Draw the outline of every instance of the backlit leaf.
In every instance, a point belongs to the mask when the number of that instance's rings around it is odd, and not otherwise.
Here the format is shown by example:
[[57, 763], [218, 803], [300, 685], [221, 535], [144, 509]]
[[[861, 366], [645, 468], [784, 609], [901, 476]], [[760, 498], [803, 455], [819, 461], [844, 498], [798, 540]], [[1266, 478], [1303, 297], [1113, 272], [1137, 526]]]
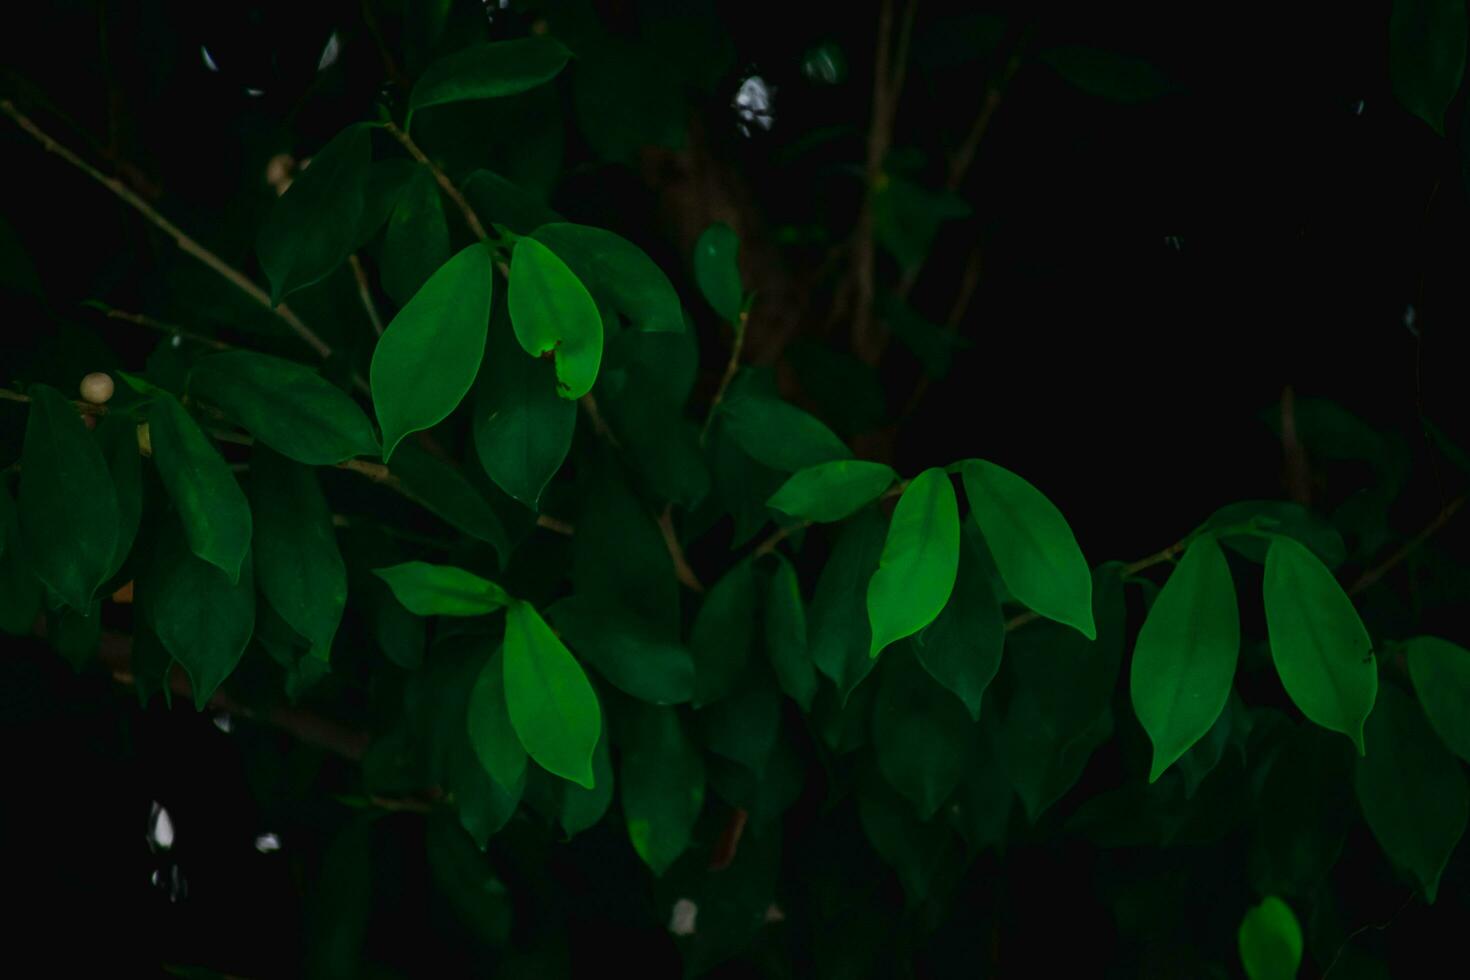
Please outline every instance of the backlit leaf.
[[887, 465], [868, 461], [844, 459], [815, 465], [796, 471], [767, 502], [767, 506], [796, 518], [818, 522], [831, 522], [845, 519], [879, 496], [898, 479], [896, 472]]
[[508, 290], [508, 308], [516, 338], [527, 353], [537, 357], [551, 353], [554, 360], [559, 393], [563, 398], [576, 399], [586, 395], [592, 388], [599, 371], [604, 341], [602, 320], [596, 304], [581, 281], [555, 253], [535, 239], [526, 238], [519, 241], [512, 256]]
[[908, 486], [894, 510], [878, 568], [866, 588], [867, 608], [871, 627], [870, 656], [876, 657], [889, 643], [915, 633], [931, 623], [949, 600], [958, 570], [960, 530], [956, 498], [947, 472], [933, 467], [919, 474]]
[[532, 606], [516, 600], [507, 610], [503, 668], [506, 700], [512, 724], [527, 753], [546, 770], [589, 789], [594, 788], [592, 756], [603, 725], [597, 697], [581, 667]]
[[388, 583], [398, 601], [415, 615], [471, 616], [486, 615], [509, 605], [511, 600], [500, 586], [461, 568], [412, 561], [398, 565], [374, 570], [375, 574]]

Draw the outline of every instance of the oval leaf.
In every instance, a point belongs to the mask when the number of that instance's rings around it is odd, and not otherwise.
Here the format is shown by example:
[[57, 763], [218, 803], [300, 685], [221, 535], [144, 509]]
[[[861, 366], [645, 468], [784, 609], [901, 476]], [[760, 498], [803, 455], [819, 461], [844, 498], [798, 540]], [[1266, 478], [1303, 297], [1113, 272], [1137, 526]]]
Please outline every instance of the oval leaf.
[[194, 554], [224, 571], [232, 582], [237, 579], [249, 550], [253, 523], [248, 503], [232, 471], [194, 419], [171, 394], [159, 393], [149, 405], [147, 418], [153, 458], [161, 480], [177, 508]]
[[1433, 729], [1451, 750], [1462, 759], [1470, 762], [1470, 650], [1444, 640], [1432, 637], [1419, 637], [1407, 643], [1407, 666], [1416, 692]]
[[1461, 767], [1431, 730], [1418, 706], [1410, 697], [1391, 685], [1381, 692], [1366, 725], [1368, 753], [1357, 761], [1354, 784], [1359, 804], [1374, 835], [1392, 863], [1411, 872], [1424, 889], [1427, 902], [1434, 903], [1440, 876], [1464, 833], [1470, 813], [1470, 796]]
[[817, 522], [833, 522], [845, 519], [879, 496], [898, 479], [896, 472], [887, 465], [868, 461], [844, 459], [808, 467], [793, 474], [767, 502], [767, 506], [796, 518]]
[[658, 332], [683, 332], [685, 328], [682, 308], [677, 294], [665, 274], [641, 249], [614, 233], [598, 228], [562, 222], [539, 226], [531, 236], [551, 249], [584, 284], [600, 304], [614, 309], [639, 330]]
[[190, 370], [189, 389], [192, 394], [218, 407], [265, 445], [292, 460], [310, 465], [331, 465], [358, 455], [376, 455], [380, 450], [369, 419], [354, 400], [310, 368], [292, 361], [240, 349], [204, 357]]
[[948, 474], [941, 468], [929, 468], [911, 482], [894, 510], [878, 569], [874, 572], [867, 589], [867, 609], [872, 632], [869, 657], [876, 657], [890, 642], [911, 635], [929, 625], [940, 614], [952, 593], [958, 569], [960, 532], [956, 498]]
[[732, 324], [739, 320], [742, 303], [742, 286], [738, 263], [739, 240], [734, 230], [725, 223], [714, 223], [702, 233], [695, 246], [693, 262], [696, 281], [703, 295], [718, 315]]
[[497, 584], [458, 567], [429, 564], [418, 560], [377, 569], [373, 572], [389, 585], [398, 601], [411, 612], [420, 616], [475, 616], [488, 614], [509, 605], [511, 600]]
[[1137, 638], [1130, 676], [1131, 697], [1136, 714], [1155, 747], [1149, 782], [1153, 782], [1209, 730], [1227, 703], [1233, 681], [1240, 643], [1239, 615], [1233, 581], [1223, 553], [1213, 536], [1200, 536], [1190, 546], [1151, 607]]
[[436, 425], [452, 412], [472, 386], [484, 353], [491, 301], [492, 271], [489, 252], [483, 244], [469, 245], [438, 269], [394, 318], [376, 344], [370, 368], [371, 391], [383, 437], [383, 459], [387, 461], [405, 435]]
[[[87, 610], [97, 588], [109, 577], [120, 531], [119, 505], [107, 463], [98, 443], [84, 425], [74, 405], [50, 386], [34, 385], [30, 392], [31, 402], [23, 446], [17, 515], [19, 529], [27, 544], [25, 560], [35, 577], [48, 586], [73, 610]], [[10, 562], [19, 568], [22, 562], [15, 547], [7, 547]]]
[[582, 283], [566, 264], [544, 245], [528, 237], [517, 242], [512, 258], [508, 290], [508, 308], [516, 338], [527, 353], [539, 357], [550, 352], [554, 358], [559, 395], [569, 399], [579, 399], [591, 390], [598, 374], [603, 348], [603, 324], [596, 304]]
[[765, 603], [764, 626], [767, 651], [780, 688], [808, 713], [817, 689], [817, 679], [808, 644], [806, 614], [795, 569], [783, 556], [776, 554], [777, 566], [771, 577]]
[[952, 793], [964, 773], [968, 745], [972, 739], [972, 723], [964, 708], [924, 671], [909, 652], [897, 647], [884, 668], [873, 711], [873, 742], [878, 768], [888, 783], [915, 804], [922, 819], [928, 820]]
[[529, 603], [514, 601], [507, 610], [503, 668], [506, 700], [512, 724], [528, 755], [549, 772], [589, 789], [594, 788], [592, 756], [601, 731], [601, 714], [596, 694], [579, 664]]
[[505, 790], [519, 786], [526, 770], [527, 756], [512, 726], [506, 701], [503, 668], [503, 652], [498, 650], [486, 661], [478, 675], [469, 699], [467, 718], [467, 733], [475, 753], [489, 777]]
[[621, 768], [620, 772], [621, 800], [630, 840], [642, 861], [657, 875], [662, 875], [689, 845], [694, 825], [703, 807], [706, 774], [701, 756], [686, 734], [674, 708], [635, 705], [620, 730]]
[[634, 697], [656, 704], [674, 704], [687, 702], [693, 697], [695, 688], [695, 668], [692, 654], [685, 646], [661, 635], [661, 631], [638, 621], [632, 614], [608, 602], [572, 595], [558, 602], [547, 611], [549, 616], [577, 654], [617, 688]]
[[1005, 621], [1000, 604], [991, 587], [983, 566], [973, 547], [962, 547], [953, 593], [943, 610], [930, 626], [914, 637], [913, 645], [919, 661], [932, 677], [961, 700], [973, 720], [979, 720], [984, 694], [1000, 667], [1005, 639]]
[[428, 167], [417, 167], [400, 192], [388, 221], [381, 257], [381, 278], [383, 289], [398, 306], [405, 306], [429, 278], [450, 257], [450, 235], [438, 188]]
[[1362, 755], [1364, 748], [1363, 724], [1373, 706], [1378, 687], [1377, 669], [1370, 638], [1351, 602], [1331, 573], [1312, 552], [1292, 538], [1277, 537], [1268, 549], [1264, 577], [1264, 598], [1270, 648], [1279, 675], [1289, 696], [1309, 720], [1350, 737]]
[[728, 399], [722, 403], [720, 414], [725, 433], [753, 459], [776, 470], [791, 472], [835, 460], [851, 459], [851, 450], [821, 421], [796, 406], [777, 398], [758, 395], [748, 395]]
[[497, 98], [518, 93], [543, 84], [556, 76], [570, 57], [570, 52], [554, 38], [543, 35], [513, 40], [475, 44], [436, 61], [423, 72], [415, 85], [410, 99], [409, 114], [428, 106], [463, 101]]
[[1096, 639], [1096, 629], [1092, 616], [1091, 574], [1074, 536], [1061, 512], [1036, 488], [1013, 472], [987, 461], [971, 459], [962, 464], [962, 478], [971, 511], [1004, 583], [1014, 599], [1046, 618], [1074, 627], [1089, 639]]
[[1465, 4], [1459, 0], [1394, 0], [1390, 22], [1390, 73], [1394, 95], [1407, 110], [1422, 119], [1441, 135], [1445, 133], [1445, 114], [1460, 86], [1465, 67], [1467, 40], [1467, 13]]
[[709, 704], [729, 694], [745, 672], [754, 638], [757, 598], [755, 577], [751, 562], [743, 561], [732, 569], [711, 588], [695, 619], [690, 643], [694, 651], [696, 676], [694, 702], [696, 708]]
[[1238, 934], [1238, 949], [1244, 971], [1249, 980], [1292, 980], [1297, 974], [1303, 954], [1303, 937], [1300, 925], [1290, 906], [1276, 896], [1268, 896], [1258, 905], [1248, 910], [1241, 923]]

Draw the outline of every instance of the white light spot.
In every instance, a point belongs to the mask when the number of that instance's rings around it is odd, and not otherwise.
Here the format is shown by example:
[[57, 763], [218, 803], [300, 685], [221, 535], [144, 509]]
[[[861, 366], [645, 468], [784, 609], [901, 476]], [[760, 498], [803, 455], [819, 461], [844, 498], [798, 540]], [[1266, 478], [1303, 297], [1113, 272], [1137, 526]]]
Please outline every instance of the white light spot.
[[773, 903], [768, 906], [764, 916], [765, 923], [776, 923], [785, 921], [785, 913], [777, 904]]
[[217, 729], [226, 734], [231, 733], [233, 725], [231, 716], [227, 713], [221, 712], [213, 717], [212, 722]]
[[175, 837], [175, 832], [169, 812], [158, 802], [154, 801], [150, 808], [147, 837], [150, 848], [158, 850], [167, 850], [172, 847]]
[[1365, 107], [1365, 100], [1359, 98], [1354, 105], [1353, 111], [1354, 115], [1360, 116], [1363, 114]]
[[176, 349], [182, 347], [182, 336], [178, 334], [174, 334], [169, 341], [171, 347]]
[[1179, 236], [1173, 235], [1168, 235], [1164, 240], [1166, 245], [1176, 251], [1182, 250], [1182, 240]]
[[246, 94], [251, 97], [260, 97], [265, 94], [264, 90], [248, 87], [244, 90]]
[[758, 75], [751, 75], [744, 80], [737, 92], [732, 103], [738, 119], [737, 125], [743, 135], [750, 136], [753, 125], [765, 130], [770, 130], [774, 122], [773, 98], [776, 90], [771, 87]]
[[336, 63], [340, 55], [341, 43], [338, 33], [333, 31], [323, 49], [318, 62], [317, 71], [323, 71]]
[[669, 927], [670, 932], [677, 936], [689, 936], [695, 933], [698, 907], [691, 899], [681, 898], [673, 906]]
[[203, 62], [205, 66], [209, 71], [218, 73], [220, 69], [211, 54], [205, 46], [201, 45], [200, 50]]
[[1419, 333], [1416, 323], [1417, 319], [1417, 311], [1413, 304], [1407, 304], [1403, 316], [1403, 324], [1413, 336], [1418, 337]]
[[254, 844], [257, 851], [263, 854], [278, 852], [281, 848], [281, 842], [277, 834], [271, 832], [267, 832], [256, 837]]

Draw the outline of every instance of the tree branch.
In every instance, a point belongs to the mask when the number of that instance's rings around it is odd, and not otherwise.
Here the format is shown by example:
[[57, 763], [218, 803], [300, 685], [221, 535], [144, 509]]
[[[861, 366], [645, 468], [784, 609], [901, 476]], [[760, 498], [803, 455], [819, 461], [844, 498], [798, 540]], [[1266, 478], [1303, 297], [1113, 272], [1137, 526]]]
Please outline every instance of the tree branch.
[[460, 190], [447, 175], [421, 150], [408, 133], [390, 121], [384, 124], [387, 131], [399, 142], [415, 161], [428, 168], [441, 189], [455, 204], [461, 212], [467, 225], [480, 241], [488, 241], [490, 237], [476, 212]]

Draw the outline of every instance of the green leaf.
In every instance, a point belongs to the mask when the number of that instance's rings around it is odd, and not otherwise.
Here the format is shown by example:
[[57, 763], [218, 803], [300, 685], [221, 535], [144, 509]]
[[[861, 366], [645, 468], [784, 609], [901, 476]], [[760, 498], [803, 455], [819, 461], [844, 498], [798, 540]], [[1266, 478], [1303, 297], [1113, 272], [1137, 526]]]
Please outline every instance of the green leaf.
[[517, 242], [512, 258], [508, 290], [508, 308], [516, 338], [526, 352], [537, 358], [552, 352], [555, 366], [558, 392], [563, 398], [578, 399], [590, 392], [598, 375], [603, 349], [603, 323], [595, 302], [582, 283], [566, 264], [544, 245], [534, 239], [525, 238]]
[[622, 807], [630, 840], [638, 855], [658, 877], [688, 848], [695, 823], [703, 807], [705, 791], [705, 770], [700, 754], [686, 734], [674, 708], [632, 705], [619, 739], [621, 754], [620, 782]]
[[1000, 575], [1014, 599], [1044, 617], [1073, 627], [1089, 639], [1097, 637], [1092, 614], [1091, 579], [1087, 563], [1064, 516], [1039, 490], [1014, 473], [988, 461], [974, 459], [963, 461], [961, 473], [970, 508]]
[[1390, 22], [1390, 73], [1394, 95], [1407, 110], [1425, 121], [1437, 134], [1444, 135], [1446, 111], [1459, 89], [1466, 62], [1467, 33], [1470, 29], [1465, 5], [1457, 0], [1394, 0]]
[[1425, 636], [1412, 639], [1407, 643], [1406, 658], [1410, 678], [1431, 726], [1447, 746], [1462, 759], [1470, 762], [1470, 650], [1438, 638]]
[[1233, 581], [1224, 555], [1214, 537], [1200, 536], [1190, 546], [1151, 607], [1137, 638], [1130, 674], [1131, 698], [1136, 714], [1155, 747], [1149, 779], [1151, 783], [1211, 729], [1230, 696], [1240, 644], [1240, 621]]
[[504, 567], [511, 550], [511, 544], [499, 516], [486, 497], [459, 468], [413, 443], [402, 444], [391, 469], [405, 492], [450, 525], [495, 548]]
[[543, 224], [560, 219], [539, 197], [493, 171], [477, 169], [463, 182], [462, 191], [477, 214], [484, 220], [489, 220], [506, 227], [518, 234], [527, 235]]
[[715, 223], [706, 228], [696, 243], [693, 256], [695, 278], [701, 292], [710, 305], [721, 318], [733, 324], [739, 321], [743, 300], [741, 278], [738, 263], [739, 240], [735, 231], [727, 224]]
[[747, 675], [742, 684], [729, 695], [697, 712], [694, 716], [705, 747], [717, 755], [739, 764], [758, 777], [762, 776], [775, 748], [780, 728], [782, 710], [780, 695], [765, 670]]
[[475, 44], [440, 59], [432, 64], [422, 73], [414, 87], [409, 102], [409, 117], [424, 107], [455, 102], [496, 98], [512, 95], [541, 85], [555, 77], [572, 55], [562, 44], [548, 36], [541, 35], [513, 40]]
[[871, 627], [870, 657], [876, 657], [891, 642], [912, 635], [930, 624], [946, 606], [952, 592], [958, 570], [960, 535], [957, 501], [948, 474], [941, 468], [931, 468], [918, 475], [907, 487], [894, 510], [878, 569], [874, 572], [867, 589], [867, 609]]
[[973, 719], [979, 720], [984, 694], [1000, 667], [1005, 640], [1005, 619], [980, 558], [971, 547], [961, 547], [953, 593], [943, 610], [927, 628], [913, 637], [913, 646], [920, 663], [933, 678], [959, 698]]
[[[52, 387], [37, 384], [30, 389], [31, 402], [21, 460], [21, 477], [17, 512], [19, 531], [24, 537], [29, 571], [74, 610], [88, 610], [95, 592], [110, 575], [120, 533], [119, 504], [103, 451], [81, 420], [75, 407]], [[8, 560], [21, 565], [16, 548], [7, 547]]]
[[632, 493], [615, 464], [606, 462], [592, 469], [573, 537], [573, 584], [576, 595], [601, 600], [628, 611], [669, 639], [677, 639], [680, 630], [678, 585], [671, 560], [658, 527], [640, 501]]
[[898, 174], [884, 173], [876, 186], [872, 198], [873, 225], [875, 238], [905, 270], [915, 269], [929, 253], [942, 224], [948, 221], [968, 216], [971, 210], [967, 202], [953, 191], [933, 190]]
[[1409, 871], [1422, 886], [1428, 903], [1434, 903], [1440, 878], [1464, 832], [1470, 815], [1470, 796], [1461, 766], [1434, 734], [1418, 705], [1407, 695], [1392, 686], [1383, 688], [1366, 723], [1368, 752], [1357, 761], [1354, 782], [1358, 802], [1372, 832], [1392, 863]]
[[1291, 538], [1279, 537], [1273, 541], [1267, 555], [1264, 577], [1264, 601], [1271, 653], [1286, 692], [1307, 718], [1328, 729], [1346, 734], [1362, 754], [1365, 750], [1363, 725], [1373, 707], [1378, 685], [1377, 669], [1371, 640], [1351, 602], [1329, 570], [1307, 548]]
[[869, 777], [862, 784], [858, 799], [859, 818], [865, 834], [879, 856], [897, 872], [909, 903], [916, 904], [936, 891], [938, 883], [961, 866], [959, 849], [953, 835], [941, 821], [921, 822], [915, 815], [911, 806], [880, 779]]
[[548, 609], [549, 616], [572, 649], [618, 689], [632, 696], [654, 704], [677, 704], [689, 701], [695, 693], [695, 663], [689, 649], [611, 603], [581, 596], [572, 596], [561, 600]]
[[373, 570], [375, 574], [389, 585], [398, 601], [411, 612], [420, 616], [473, 616], [486, 615], [509, 606], [513, 601], [499, 585], [458, 567], [431, 564], [420, 561], [411, 561], [402, 564]]
[[576, 403], [558, 396], [554, 366], [543, 359], [529, 358], [517, 343], [508, 322], [498, 314], [492, 321], [486, 362], [480, 374], [475, 407], [474, 437], [477, 454], [487, 474], [506, 493], [536, 511], [542, 493], [567, 456], [575, 429]]
[[476, 755], [488, 776], [500, 786], [507, 789], [518, 786], [523, 780], [527, 765], [527, 756], [512, 725], [506, 699], [502, 651], [497, 650], [486, 661], [479, 673], [469, 697], [467, 716], [467, 734]]
[[795, 472], [767, 502], [767, 506], [796, 518], [817, 522], [833, 522], [843, 520], [883, 494], [898, 478], [897, 472], [885, 464], [856, 460], [844, 459], [811, 466]]
[[236, 350], [206, 356], [194, 364], [189, 374], [190, 393], [215, 405], [264, 444], [295, 461], [311, 465], [330, 465], [358, 455], [376, 455], [380, 450], [369, 419], [353, 399], [305, 365], [252, 351]]
[[201, 710], [239, 662], [249, 642], [255, 623], [255, 595], [250, 558], [248, 550], [235, 581], [217, 567], [200, 559], [187, 548], [184, 530], [170, 520], [155, 541], [153, 557], [137, 583], [137, 600], [141, 614], [168, 654], [184, 668], [190, 679], [196, 707]]
[[52, 647], [77, 671], [81, 671], [96, 655], [101, 633], [101, 610], [100, 601], [94, 601], [88, 609], [80, 611], [67, 607], [47, 614], [47, 638]]
[[1290, 906], [1276, 896], [1268, 896], [1259, 904], [1249, 909], [1243, 918], [1238, 933], [1238, 949], [1243, 968], [1248, 980], [1291, 980], [1297, 976], [1303, 953], [1303, 937], [1300, 925]]
[[138, 426], [136, 420], [120, 413], [111, 413], [100, 420], [96, 429], [96, 435], [109, 468], [118, 505], [118, 536], [110, 565], [109, 578], [119, 572], [131, 552], [141, 520], [143, 503], [142, 468], [138, 442]]
[[883, 293], [879, 299], [879, 310], [892, 335], [911, 351], [931, 378], [942, 378], [949, 372], [955, 351], [970, 344], [953, 329], [943, 327], [920, 316], [893, 293]]
[[402, 191], [421, 168], [415, 161], [401, 157], [397, 157], [373, 163], [369, 169], [362, 211], [354, 238], [353, 251], [361, 250], [374, 239], [392, 212]]
[[258, 447], [252, 455], [250, 484], [254, 518], [253, 549], [256, 581], [267, 602], [290, 627], [310, 642], [313, 653], [322, 660], [327, 660], [347, 601], [347, 577], [328, 506], [313, 470]]
[[1314, 895], [1331, 872], [1342, 850], [1354, 819], [1352, 793], [1353, 750], [1336, 735], [1308, 722], [1297, 726], [1270, 760], [1260, 794], [1256, 840], [1266, 864], [1266, 884], [1270, 889], [1304, 897]]
[[764, 615], [764, 632], [767, 652], [780, 686], [805, 712], [809, 712], [817, 689], [817, 678], [808, 643], [807, 618], [795, 569], [782, 555], [775, 554], [776, 566], [771, 576], [766, 596]]
[[835, 683], [844, 703], [876, 663], [869, 654], [871, 635], [865, 600], [867, 586], [876, 569], [883, 550], [887, 523], [876, 508], [869, 508], [859, 514], [843, 529], [818, 580], [808, 619], [808, 636], [812, 659], [818, 669]]
[[1042, 51], [1038, 57], [1069, 82], [1090, 94], [1121, 103], [1140, 103], [1155, 100], [1167, 94], [1172, 87], [1168, 78], [1155, 67], [1141, 60], [1112, 52], [1074, 45], [1066, 45]]
[[742, 561], [729, 571], [711, 588], [699, 610], [693, 626], [691, 644], [695, 659], [695, 676], [694, 707], [698, 708], [716, 701], [730, 693], [745, 671], [755, 636], [755, 618], [758, 600], [754, 570], [751, 561]]
[[912, 802], [923, 820], [929, 820], [955, 789], [965, 770], [973, 723], [962, 706], [921, 668], [910, 651], [898, 648], [887, 660], [873, 709], [873, 742], [877, 764], [886, 781]]
[[402, 189], [389, 218], [381, 255], [381, 278], [383, 289], [399, 308], [406, 305], [432, 275], [450, 256], [450, 234], [436, 182], [428, 167], [418, 166]]
[[602, 306], [614, 309], [636, 328], [646, 331], [683, 332], [685, 328], [682, 308], [677, 294], [663, 271], [639, 248], [616, 234], [599, 228], [563, 222], [541, 225], [530, 236], [545, 245], [563, 261]]
[[591, 790], [594, 786], [591, 759], [603, 724], [597, 697], [581, 667], [532, 606], [516, 600], [508, 607], [504, 645], [504, 671], [505, 695], [512, 724], [527, 753], [546, 770]]
[[744, 395], [727, 399], [721, 404], [720, 413], [726, 433], [753, 459], [776, 470], [791, 472], [835, 460], [851, 460], [852, 452], [826, 425], [805, 411], [778, 398], [760, 395]]
[[468, 246], [439, 268], [391, 321], [375, 348], [370, 368], [372, 398], [383, 433], [383, 459], [388, 461], [405, 435], [434, 426], [450, 414], [473, 385], [484, 353], [491, 302], [492, 272], [488, 247], [476, 244]]
[[194, 419], [171, 394], [161, 393], [150, 403], [147, 414], [152, 455], [161, 480], [179, 512], [191, 548], [197, 556], [223, 570], [232, 582], [237, 579], [250, 549], [252, 522], [248, 501], [228, 465]]
[[272, 305], [278, 304], [288, 295], [325, 278], [341, 264], [356, 245], [371, 168], [371, 124], [358, 123], [347, 127], [311, 158], [310, 164], [295, 179], [267, 213], [256, 240], [256, 252], [272, 287]]
[[571, 783], [560, 783], [561, 793], [559, 820], [568, 839], [598, 824], [606, 813], [611, 804], [614, 793], [614, 778], [608, 736], [605, 725], [593, 754], [594, 787], [589, 790]]

